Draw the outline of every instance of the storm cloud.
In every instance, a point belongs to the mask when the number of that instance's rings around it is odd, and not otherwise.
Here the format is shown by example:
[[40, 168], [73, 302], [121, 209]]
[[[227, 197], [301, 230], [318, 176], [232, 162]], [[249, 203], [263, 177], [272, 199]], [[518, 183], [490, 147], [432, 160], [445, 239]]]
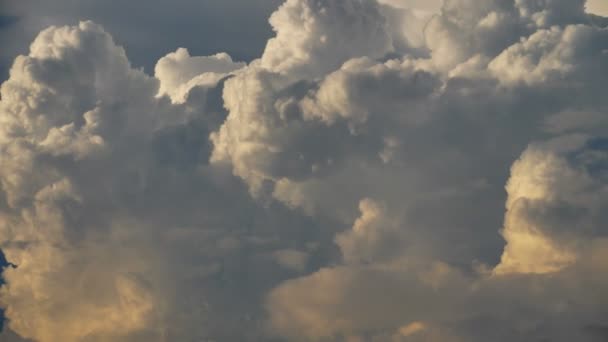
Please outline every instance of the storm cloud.
[[[139, 53], [152, 43], [137, 30], [121, 28], [120, 19], [61, 24], [59, 15], [35, 37], [28, 50], [14, 59], [0, 92], [0, 249], [11, 266], [3, 268], [0, 304], [6, 319], [2, 341], [382, 341], [603, 341], [608, 301], [608, 101], [605, 92], [608, 69], [608, 28], [600, 4], [576, 0], [446, 0], [441, 3], [398, 0], [290, 0], [279, 2], [203, 2], [234, 25], [249, 7], [253, 18], [274, 6], [267, 31], [230, 28], [226, 34], [202, 32], [206, 46], [187, 46], [198, 33], [172, 22], [159, 22], [159, 29], [175, 32], [152, 42], [166, 53], [152, 64]], [[49, 10], [41, 7], [25, 16], [28, 1], [12, 7], [17, 22], [7, 23], [8, 31]], [[170, 12], [196, 19], [191, 2], [181, 1]], [[26, 44], [21, 35], [6, 44], [12, 48]], [[71, 8], [78, 15], [96, 2]], [[234, 49], [216, 50], [235, 38]], [[161, 3], [151, 4], [149, 12], [164, 9]], [[169, 41], [183, 32], [184, 40]]]

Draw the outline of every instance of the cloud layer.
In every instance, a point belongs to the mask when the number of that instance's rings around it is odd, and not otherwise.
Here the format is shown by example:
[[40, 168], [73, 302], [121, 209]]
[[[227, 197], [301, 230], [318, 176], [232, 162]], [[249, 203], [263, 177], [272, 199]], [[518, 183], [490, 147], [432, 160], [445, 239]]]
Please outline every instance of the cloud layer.
[[584, 0], [446, 0], [437, 13], [408, 1], [345, 0], [287, 0], [269, 17], [274, 33], [260, 57], [246, 64], [222, 52], [208, 56], [193, 56], [183, 47], [158, 60], [153, 77], [132, 66], [125, 52], [101, 26], [86, 20], [75, 26], [51, 26], [37, 35], [27, 55], [17, 56], [0, 91], [0, 249], [14, 266], [4, 269], [0, 300], [9, 327], [0, 337], [9, 341], [291, 341], [604, 341], [608, 335], [608, 263], [608, 214], [608, 125], [605, 77], [608, 72], [608, 32], [603, 17], [586, 13]]

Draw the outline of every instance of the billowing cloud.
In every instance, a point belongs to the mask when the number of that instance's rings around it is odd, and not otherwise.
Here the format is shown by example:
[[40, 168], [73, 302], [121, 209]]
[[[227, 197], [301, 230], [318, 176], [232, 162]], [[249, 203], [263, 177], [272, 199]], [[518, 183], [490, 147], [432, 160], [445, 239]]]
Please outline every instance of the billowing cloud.
[[516, 340], [601, 341], [605, 336], [608, 299], [606, 208], [608, 204], [608, 99], [604, 96], [608, 32], [601, 24], [605, 18], [586, 13], [584, 0], [443, 1], [440, 7], [421, 6], [417, 1], [327, 0], [287, 0], [269, 18], [274, 33], [257, 59], [243, 61], [224, 52], [197, 56], [175, 45], [156, 64], [153, 77], [132, 66], [124, 49], [100, 26], [87, 20], [75, 26], [53, 26], [39, 33], [28, 53], [17, 57], [0, 91], [0, 247], [13, 266], [4, 269], [0, 300], [8, 322], [1, 339], [48, 341], [512, 341]]
[[168, 95], [175, 103], [183, 103], [189, 91], [193, 88], [199, 86], [215, 87], [220, 80], [236, 70], [244, 67], [245, 63], [235, 63], [229, 55], [225, 53], [220, 53], [213, 56], [205, 57], [191, 57], [188, 51], [184, 48], [180, 48], [175, 52], [167, 55], [159, 60], [155, 68], [155, 76], [160, 82], [159, 95]]
[[363, 56], [379, 58], [391, 50], [391, 42], [386, 30], [386, 20], [381, 14], [377, 2], [367, 0], [339, 2], [312, 0], [308, 1], [296, 0], [288, 0], [269, 18], [277, 37], [270, 39], [261, 58], [261, 64], [265, 69], [301, 78], [314, 78], [338, 67], [349, 58]]
[[606, 163], [605, 139], [589, 138], [578, 136], [567, 136], [558, 140], [539, 145], [531, 145], [513, 166], [511, 178], [507, 186], [508, 197], [507, 204], [507, 212], [503, 234], [507, 242], [501, 262], [495, 270], [499, 273], [552, 273], [567, 267], [576, 262], [579, 256], [592, 247], [591, 243], [606, 234], [603, 224], [606, 218], [604, 211], [606, 196], [605, 172], [603, 168]]
[[[217, 84], [191, 85], [193, 94], [206, 95], [205, 102], [198, 99], [186, 105], [172, 104], [168, 97], [158, 95], [164, 80], [153, 78], [131, 67], [123, 51], [101, 27], [88, 21], [73, 27], [52, 27], [42, 32], [34, 42], [28, 55], [17, 57], [9, 79], [3, 84], [0, 114], [1, 188], [0, 245], [8, 260], [18, 267], [6, 269], [0, 297], [12, 331], [23, 337], [39, 341], [75, 341], [90, 340], [139, 341], [217, 337], [233, 330], [230, 325], [247, 319], [256, 309], [253, 303], [275, 282], [288, 274], [276, 265], [272, 253], [286, 248], [276, 242], [277, 234], [289, 233], [273, 231], [284, 222], [299, 220], [298, 216], [278, 209], [263, 208], [252, 202], [244, 189], [220, 168], [210, 168], [207, 162], [210, 150], [207, 134], [221, 115], [221, 93], [213, 89]], [[233, 310], [221, 310], [230, 320], [210, 320], [235, 292], [248, 302], [248, 310], [236, 300]], [[241, 270], [268, 266], [277, 269], [261, 279], [243, 276]], [[179, 68], [173, 71], [175, 82], [190, 82]], [[251, 291], [244, 291], [231, 285], [252, 283]], [[261, 319], [257, 318], [248, 322], [253, 328]], [[250, 260], [249, 267], [238, 260]]]

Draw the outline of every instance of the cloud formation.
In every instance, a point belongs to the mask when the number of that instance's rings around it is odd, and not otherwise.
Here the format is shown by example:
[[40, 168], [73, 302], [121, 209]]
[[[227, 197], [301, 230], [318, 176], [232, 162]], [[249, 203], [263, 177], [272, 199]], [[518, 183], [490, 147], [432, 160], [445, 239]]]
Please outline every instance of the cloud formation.
[[585, 0], [444, 1], [437, 13], [408, 1], [346, 0], [288, 0], [269, 17], [274, 33], [259, 58], [244, 64], [223, 51], [209, 56], [192, 56], [186, 48], [173, 49], [157, 62], [153, 77], [132, 66], [125, 52], [101, 26], [86, 20], [75, 26], [53, 26], [39, 33], [27, 55], [18, 56], [0, 90], [0, 248], [14, 266], [4, 269], [0, 300], [9, 328], [0, 337], [8, 340], [61, 341], [511, 341], [515, 340], [602, 341], [606, 336], [608, 220], [608, 156], [605, 79], [608, 69], [608, 30], [600, 24], [605, 18], [585, 13]]

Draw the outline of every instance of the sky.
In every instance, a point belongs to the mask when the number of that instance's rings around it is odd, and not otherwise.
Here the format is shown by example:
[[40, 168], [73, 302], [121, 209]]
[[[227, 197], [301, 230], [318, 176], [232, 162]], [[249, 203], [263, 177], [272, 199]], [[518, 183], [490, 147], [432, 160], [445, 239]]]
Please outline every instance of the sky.
[[608, 337], [608, 102], [605, 92], [608, 72], [608, 1], [571, 0], [222, 0], [131, 1], [73, 0], [0, 0], [0, 268], [1, 342], [290, 341], [351, 342], [606, 341]]

